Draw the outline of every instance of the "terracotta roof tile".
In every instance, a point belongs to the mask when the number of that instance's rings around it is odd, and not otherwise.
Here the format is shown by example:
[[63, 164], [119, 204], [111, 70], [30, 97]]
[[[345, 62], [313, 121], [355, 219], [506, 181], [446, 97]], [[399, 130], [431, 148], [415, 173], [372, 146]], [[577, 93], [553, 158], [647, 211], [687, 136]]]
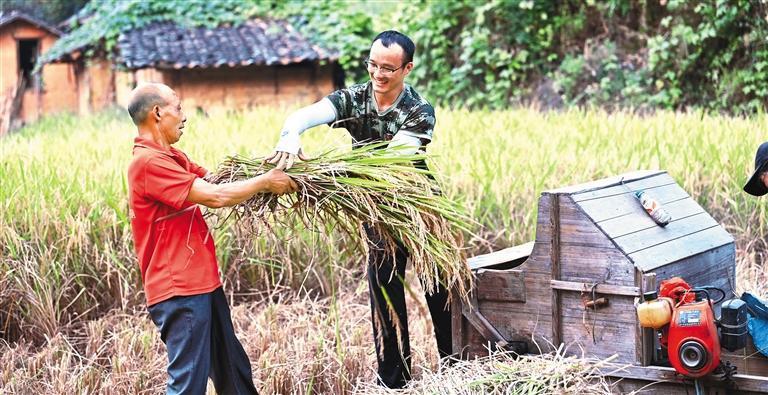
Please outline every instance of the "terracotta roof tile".
[[184, 27], [171, 22], [159, 22], [121, 34], [117, 42], [118, 61], [129, 69], [150, 67], [161, 68], [204, 68], [228, 66], [232, 67], [254, 65], [284, 65], [306, 61], [329, 60], [338, 60], [339, 54], [335, 51], [326, 49], [311, 43], [295, 30], [291, 24], [282, 20], [252, 19], [236, 26], [225, 26], [216, 28], [196, 27]]

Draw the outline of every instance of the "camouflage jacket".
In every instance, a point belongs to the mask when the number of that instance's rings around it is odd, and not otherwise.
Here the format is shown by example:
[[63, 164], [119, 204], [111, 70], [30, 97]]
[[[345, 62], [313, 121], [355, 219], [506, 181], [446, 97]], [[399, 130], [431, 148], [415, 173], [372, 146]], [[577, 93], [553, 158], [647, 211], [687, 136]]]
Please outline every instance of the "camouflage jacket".
[[355, 144], [363, 144], [373, 142], [391, 140], [395, 134], [401, 131], [406, 131], [410, 134], [420, 138], [423, 147], [431, 141], [435, 122], [435, 115], [433, 107], [407, 83], [404, 89], [395, 101], [392, 106], [382, 112], [378, 112], [370, 81], [364, 84], [359, 84], [335, 91], [327, 96], [335, 108], [337, 117], [330, 127], [346, 128], [351, 135]]

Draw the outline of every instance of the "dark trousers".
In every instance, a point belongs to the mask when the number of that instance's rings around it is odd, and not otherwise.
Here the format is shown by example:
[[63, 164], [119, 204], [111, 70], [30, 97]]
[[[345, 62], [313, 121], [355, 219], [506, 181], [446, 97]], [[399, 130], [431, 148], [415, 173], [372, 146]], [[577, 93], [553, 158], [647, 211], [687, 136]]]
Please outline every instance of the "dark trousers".
[[[367, 225], [365, 229], [368, 237], [369, 248], [368, 277], [374, 336], [378, 366], [378, 384], [391, 388], [402, 388], [411, 377], [410, 370], [411, 360], [405, 294], [405, 287], [403, 283], [408, 255], [406, 248], [399, 243], [394, 256], [388, 251], [382, 238]], [[439, 353], [441, 359], [450, 356], [452, 347], [451, 316], [447, 290], [441, 285], [434, 294], [425, 293], [432, 320]], [[400, 324], [402, 339], [402, 355], [398, 343], [395, 320], [389, 312], [393, 312]]]
[[148, 307], [149, 313], [154, 323], [159, 329], [168, 354], [168, 371], [167, 394], [205, 394], [208, 376], [212, 379], [217, 394], [257, 394], [252, 378], [251, 366], [247, 355], [235, 335], [229, 308], [223, 291], [220, 287], [209, 293], [190, 296], [178, 296]]

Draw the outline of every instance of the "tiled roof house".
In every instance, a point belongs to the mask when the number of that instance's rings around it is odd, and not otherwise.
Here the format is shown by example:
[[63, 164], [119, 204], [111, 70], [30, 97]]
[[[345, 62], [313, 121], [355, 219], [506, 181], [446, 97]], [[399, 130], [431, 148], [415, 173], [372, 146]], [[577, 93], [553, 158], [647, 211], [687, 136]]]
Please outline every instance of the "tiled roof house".
[[99, 56], [85, 60], [82, 54], [91, 47], [84, 44], [75, 44], [63, 54], [47, 62], [75, 64], [81, 113], [99, 109], [115, 103], [126, 106], [129, 92], [141, 81], [165, 82], [179, 93], [187, 110], [206, 110], [213, 106], [237, 109], [260, 105], [290, 105], [307, 104], [320, 99], [337, 87], [343, 79], [343, 74], [337, 63], [339, 53], [313, 43], [301, 34], [288, 21], [262, 18], [255, 18], [238, 25], [213, 28], [182, 26], [173, 22], [156, 22], [140, 28], [124, 32], [119, 36], [113, 57]]

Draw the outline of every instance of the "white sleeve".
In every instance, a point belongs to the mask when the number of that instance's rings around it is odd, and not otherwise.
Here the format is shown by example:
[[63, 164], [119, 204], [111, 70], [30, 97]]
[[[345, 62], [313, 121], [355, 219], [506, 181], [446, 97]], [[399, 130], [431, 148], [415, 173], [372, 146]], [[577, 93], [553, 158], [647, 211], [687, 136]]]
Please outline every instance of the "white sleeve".
[[281, 131], [280, 138], [274, 151], [281, 151], [293, 154], [297, 154], [300, 148], [300, 134], [306, 130], [313, 127], [331, 122], [336, 119], [336, 111], [332, 103], [326, 98], [323, 99], [309, 106], [299, 109], [288, 116]]
[[417, 153], [422, 146], [421, 142], [421, 138], [415, 136], [411, 133], [402, 133], [405, 131], [398, 131], [388, 145], [389, 148], [398, 147], [398, 154], [405, 155], [412, 155]]
[[407, 130], [401, 130], [397, 132], [396, 136], [398, 135], [409, 136], [420, 139], [431, 141], [433, 139], [432, 138], [429, 134], [425, 133], [420, 133], [414, 132]]

